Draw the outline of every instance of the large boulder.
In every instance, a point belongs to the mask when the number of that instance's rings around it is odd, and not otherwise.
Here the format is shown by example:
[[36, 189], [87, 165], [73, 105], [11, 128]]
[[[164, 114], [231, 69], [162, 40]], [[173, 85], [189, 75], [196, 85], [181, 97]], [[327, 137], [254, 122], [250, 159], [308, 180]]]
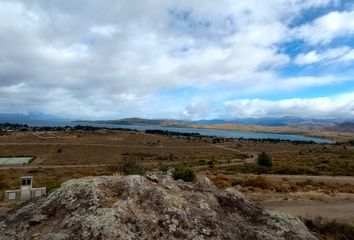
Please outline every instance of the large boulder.
[[62, 186], [45, 197], [23, 204], [20, 208], [12, 210], [0, 218], [0, 239], [46, 239], [50, 240], [63, 239], [234, 239], [253, 239], [268, 240], [284, 239], [288, 240], [297, 239], [316, 239], [298, 218], [284, 214], [262, 209], [248, 200], [239, 192], [234, 189], [221, 190], [215, 187], [207, 178], [202, 183], [189, 183], [173, 180], [170, 176], [159, 173], [151, 173], [146, 176], [133, 175], [121, 177], [106, 176], [98, 177], [89, 177], [67, 181]]

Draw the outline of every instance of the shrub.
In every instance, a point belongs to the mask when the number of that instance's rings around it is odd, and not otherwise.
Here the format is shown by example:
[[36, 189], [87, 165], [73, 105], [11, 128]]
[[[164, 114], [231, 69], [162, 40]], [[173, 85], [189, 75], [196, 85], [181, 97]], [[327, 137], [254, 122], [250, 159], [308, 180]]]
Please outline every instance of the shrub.
[[0, 190], [4, 190], [10, 187], [10, 180], [9, 178], [4, 176], [5, 175], [0, 175]]
[[49, 192], [50, 192], [55, 189], [59, 188], [61, 184], [59, 181], [53, 180], [49, 180], [51, 181], [46, 182], [45, 187], [46, 187], [46, 191]]
[[327, 221], [322, 218], [319, 217], [313, 220], [309, 219], [305, 219], [303, 220], [306, 226], [312, 231], [318, 233], [323, 236], [324, 239], [333, 239], [348, 240], [353, 239], [354, 233], [354, 226], [349, 224], [336, 222], [337, 221]]
[[124, 156], [123, 161], [123, 163], [115, 163], [108, 166], [107, 165], [107, 170], [109, 174], [113, 174], [117, 172], [120, 172], [125, 174], [126, 175], [140, 175], [144, 174], [145, 170], [138, 162], [136, 156]]
[[272, 161], [271, 157], [265, 152], [262, 152], [262, 153], [258, 155], [257, 159], [257, 163], [259, 166], [268, 167], [272, 167], [273, 164]]
[[214, 161], [213, 160], [210, 160], [209, 159], [208, 164], [210, 168], [214, 168]]
[[160, 171], [167, 172], [169, 168], [169, 166], [167, 164], [159, 163], [159, 169]]
[[231, 183], [232, 186], [235, 186], [240, 185], [244, 182], [240, 179], [233, 179]]
[[213, 176], [212, 180], [215, 185], [220, 188], [224, 188], [232, 186], [231, 185], [230, 180], [226, 177], [223, 175], [218, 175], [214, 177]]
[[272, 187], [272, 183], [267, 179], [266, 178], [261, 176], [258, 176], [254, 178], [250, 178], [245, 181], [242, 185], [242, 186], [247, 187], [257, 187], [263, 189], [271, 188]]
[[196, 177], [195, 174], [191, 168], [181, 165], [177, 167], [176, 167], [174, 172], [173, 174], [173, 178], [176, 180], [181, 179], [186, 182], [194, 182]]
[[131, 158], [125, 158], [123, 162], [122, 169], [122, 170], [126, 175], [130, 175], [135, 174], [140, 175], [144, 173], [144, 169], [143, 168], [136, 160], [137, 159]]
[[198, 162], [198, 165], [205, 165], [206, 164], [206, 160], [202, 159], [198, 160], [197, 164]]

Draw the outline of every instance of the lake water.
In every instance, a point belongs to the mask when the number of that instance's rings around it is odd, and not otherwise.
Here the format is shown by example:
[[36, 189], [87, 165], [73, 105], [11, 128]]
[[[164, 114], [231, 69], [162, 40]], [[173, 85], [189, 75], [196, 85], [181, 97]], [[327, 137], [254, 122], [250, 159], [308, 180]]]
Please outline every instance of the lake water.
[[38, 122], [34, 123], [26, 123], [30, 126], [73, 126], [77, 125], [98, 127], [117, 128], [132, 129], [140, 131], [151, 130], [164, 130], [176, 132], [189, 133], [199, 133], [200, 135], [221, 137], [232, 138], [257, 139], [277, 139], [295, 141], [312, 141], [318, 143], [333, 143], [333, 141], [327, 139], [321, 138], [309, 137], [301, 135], [293, 134], [286, 134], [266, 133], [245, 131], [225, 130], [203, 129], [198, 128], [178, 127], [167, 127], [156, 125], [124, 125], [108, 124], [104, 124], [89, 122]]
[[202, 129], [197, 128], [179, 127], [167, 127], [156, 125], [124, 125], [106, 124], [102, 124], [87, 122], [76, 122], [72, 125], [85, 125], [97, 127], [117, 128], [134, 129], [139, 131], [152, 130], [164, 130], [176, 132], [189, 133], [199, 133], [200, 135], [221, 137], [234, 138], [257, 139], [276, 139], [296, 141], [312, 141], [318, 143], [332, 143], [333, 141], [326, 139], [310, 137], [300, 135], [292, 134], [283, 134], [265, 133], [244, 131], [226, 130]]

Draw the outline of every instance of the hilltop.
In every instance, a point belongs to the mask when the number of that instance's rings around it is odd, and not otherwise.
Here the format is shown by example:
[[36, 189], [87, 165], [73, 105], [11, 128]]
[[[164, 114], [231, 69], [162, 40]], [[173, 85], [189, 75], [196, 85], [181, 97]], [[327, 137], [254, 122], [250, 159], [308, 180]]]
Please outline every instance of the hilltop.
[[234, 189], [219, 190], [206, 177], [202, 183], [189, 183], [173, 180], [171, 176], [157, 172], [149, 173], [145, 176], [132, 175], [128, 176], [111, 176], [89, 177], [67, 181], [58, 189], [54, 191], [48, 196], [23, 204], [20, 208], [12, 210], [0, 219], [0, 239], [6, 239], [149, 239], [269, 239], [316, 239], [300, 220], [294, 217], [284, 214], [262, 209], [245, 198], [241, 193]]

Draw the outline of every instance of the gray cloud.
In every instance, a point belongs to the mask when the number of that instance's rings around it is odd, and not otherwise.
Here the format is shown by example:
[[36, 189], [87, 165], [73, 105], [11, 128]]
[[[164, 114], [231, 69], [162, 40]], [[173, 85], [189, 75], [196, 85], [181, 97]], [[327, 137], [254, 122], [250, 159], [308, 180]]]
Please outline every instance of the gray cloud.
[[[332, 77], [292, 78], [283, 79], [277, 74], [276, 69], [292, 62], [290, 57], [280, 51], [279, 45], [289, 40], [289, 23], [305, 9], [333, 4], [328, 0], [291, 0], [243, 1], [236, 4], [231, 0], [213, 1], [167, 1], [163, 0], [145, 1], [131, 0], [113, 1], [51, 1], [22, 0], [24, 1], [0, 1], [0, 14], [5, 21], [0, 21], [0, 112], [17, 112], [36, 111], [76, 118], [106, 118], [132, 116], [165, 117], [187, 116], [196, 116], [200, 117], [208, 115], [206, 111], [198, 112], [197, 102], [205, 102], [199, 110], [206, 109], [211, 94], [215, 96], [213, 101], [222, 102], [228, 98], [247, 93], [269, 92], [275, 88], [281, 89], [298, 88], [326, 84], [335, 81]], [[175, 102], [172, 96], [168, 101], [161, 101], [160, 93], [188, 87], [196, 89], [199, 99], [189, 103], [189, 97]]]

